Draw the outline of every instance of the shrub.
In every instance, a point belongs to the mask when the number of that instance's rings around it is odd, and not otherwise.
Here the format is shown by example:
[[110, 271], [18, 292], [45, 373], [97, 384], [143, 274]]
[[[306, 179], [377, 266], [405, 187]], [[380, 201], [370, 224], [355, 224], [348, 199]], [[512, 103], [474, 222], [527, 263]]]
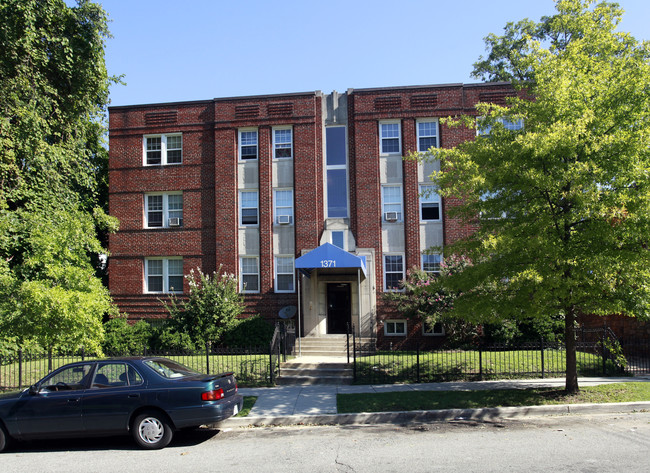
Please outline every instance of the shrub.
[[234, 347], [265, 346], [270, 343], [274, 332], [274, 326], [259, 315], [255, 315], [245, 319], [238, 319], [233, 327], [226, 332], [222, 340], [224, 345]]
[[102, 348], [105, 353], [112, 355], [118, 355], [141, 354], [148, 345], [152, 332], [151, 326], [145, 321], [139, 321], [134, 324], [129, 324], [126, 318], [122, 317], [119, 317], [108, 320], [104, 325], [104, 340], [102, 344]]

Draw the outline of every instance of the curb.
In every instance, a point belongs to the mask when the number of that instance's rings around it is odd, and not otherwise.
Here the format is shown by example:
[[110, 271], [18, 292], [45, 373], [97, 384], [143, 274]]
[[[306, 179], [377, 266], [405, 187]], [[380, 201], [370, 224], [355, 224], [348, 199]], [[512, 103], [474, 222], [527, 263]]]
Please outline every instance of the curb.
[[594, 404], [573, 404], [540, 406], [434, 410], [426, 411], [409, 411], [341, 414], [303, 415], [240, 417], [232, 417], [214, 425], [218, 429], [233, 428], [303, 425], [362, 425], [385, 424], [420, 423], [461, 420], [488, 421], [494, 421], [519, 418], [560, 415], [609, 414], [630, 413], [642, 411], [650, 411], [650, 401], [637, 402]]

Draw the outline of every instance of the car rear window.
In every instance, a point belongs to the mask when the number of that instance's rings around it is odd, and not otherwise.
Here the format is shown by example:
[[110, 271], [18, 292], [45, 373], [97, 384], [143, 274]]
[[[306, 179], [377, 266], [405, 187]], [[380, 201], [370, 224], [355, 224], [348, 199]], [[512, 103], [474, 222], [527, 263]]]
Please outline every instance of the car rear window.
[[185, 366], [170, 360], [157, 359], [143, 361], [145, 365], [161, 376], [168, 379], [179, 378], [201, 374]]

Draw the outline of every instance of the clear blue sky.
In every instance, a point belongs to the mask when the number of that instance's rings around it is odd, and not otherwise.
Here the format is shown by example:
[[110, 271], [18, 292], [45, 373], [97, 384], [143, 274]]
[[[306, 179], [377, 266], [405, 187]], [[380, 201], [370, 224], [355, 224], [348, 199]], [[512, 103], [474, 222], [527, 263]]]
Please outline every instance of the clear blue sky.
[[[286, 0], [282, 2], [255, 0], [95, 0], [101, 3], [111, 19], [110, 28], [113, 38], [107, 41], [106, 62], [110, 75], [124, 75], [125, 85], [112, 86], [111, 105], [121, 105], [196, 100], [246, 95], [273, 94], [319, 90], [344, 92], [349, 88], [360, 88], [469, 82], [472, 65], [485, 50], [483, 38], [490, 33], [501, 34], [506, 23], [526, 18], [538, 21], [542, 15], [554, 14], [554, 2], [550, 0], [330, 0], [322, 2], [311, 0]], [[650, 39], [650, 0], [620, 0], [620, 4], [626, 12], [618, 30], [631, 32], [637, 40]]]

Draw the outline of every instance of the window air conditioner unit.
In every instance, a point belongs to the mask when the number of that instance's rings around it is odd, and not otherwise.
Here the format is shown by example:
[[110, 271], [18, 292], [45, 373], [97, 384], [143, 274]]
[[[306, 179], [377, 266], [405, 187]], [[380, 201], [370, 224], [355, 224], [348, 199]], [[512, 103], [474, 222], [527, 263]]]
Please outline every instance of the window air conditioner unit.
[[391, 212], [385, 212], [384, 215], [384, 219], [389, 222], [394, 222], [398, 220], [398, 212], [393, 212], [395, 211]]
[[291, 216], [287, 215], [281, 215], [277, 216], [277, 223], [281, 225], [286, 225], [291, 223]]
[[168, 219], [168, 223], [169, 227], [176, 227], [180, 226], [181, 220], [179, 217], [173, 217], [175, 218], [170, 218]]

